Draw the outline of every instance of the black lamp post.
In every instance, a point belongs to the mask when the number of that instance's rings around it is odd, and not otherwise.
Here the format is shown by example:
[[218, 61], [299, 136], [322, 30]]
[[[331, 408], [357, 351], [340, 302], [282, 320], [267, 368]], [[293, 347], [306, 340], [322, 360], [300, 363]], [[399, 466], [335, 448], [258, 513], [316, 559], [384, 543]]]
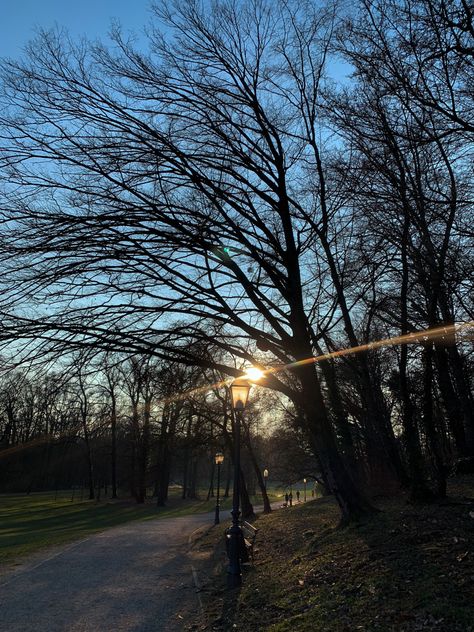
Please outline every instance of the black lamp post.
[[215, 517], [215, 525], [218, 525], [220, 522], [219, 514], [220, 508], [220, 467], [224, 460], [224, 455], [219, 452], [215, 454], [215, 462], [217, 466], [217, 494], [216, 498]]
[[264, 481], [265, 493], [267, 490], [267, 482], [269, 474], [269, 472], [267, 468], [265, 468], [263, 472]]
[[242, 582], [241, 571], [240, 557], [243, 544], [243, 535], [239, 523], [240, 509], [239, 511], [240, 495], [240, 428], [242, 415], [248, 400], [249, 392], [251, 386], [249, 381], [243, 378], [238, 378], [233, 381], [230, 387], [232, 399], [232, 405], [234, 412], [234, 469], [233, 492], [232, 525], [228, 533], [229, 540], [228, 553], [229, 560], [228, 573], [228, 584], [229, 588], [240, 586]]
[[304, 485], [304, 502], [306, 502], [306, 491], [307, 479], [305, 478], [303, 479]]

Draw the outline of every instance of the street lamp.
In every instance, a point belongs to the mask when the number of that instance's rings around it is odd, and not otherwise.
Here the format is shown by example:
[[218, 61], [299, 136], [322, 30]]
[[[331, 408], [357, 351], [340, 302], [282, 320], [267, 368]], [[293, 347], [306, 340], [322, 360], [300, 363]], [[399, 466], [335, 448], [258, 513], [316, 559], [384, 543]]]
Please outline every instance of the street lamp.
[[264, 481], [265, 493], [267, 490], [267, 481], [269, 474], [269, 472], [267, 468], [265, 468], [263, 472]]
[[303, 479], [304, 485], [304, 502], [306, 502], [306, 489], [307, 479], [305, 478]]
[[219, 516], [220, 507], [219, 505], [220, 483], [220, 467], [224, 460], [224, 456], [221, 452], [215, 453], [215, 462], [217, 466], [217, 494], [215, 512], [215, 520], [214, 525], [218, 525], [220, 521]]
[[243, 378], [236, 378], [230, 386], [232, 401], [232, 407], [234, 411], [234, 469], [233, 492], [232, 525], [228, 533], [229, 540], [228, 553], [229, 560], [228, 573], [228, 584], [230, 588], [236, 587], [241, 585], [241, 572], [240, 557], [241, 549], [244, 545], [242, 532], [239, 523], [240, 509], [239, 511], [240, 493], [240, 428], [242, 415], [248, 400], [249, 393], [251, 385], [249, 381]]

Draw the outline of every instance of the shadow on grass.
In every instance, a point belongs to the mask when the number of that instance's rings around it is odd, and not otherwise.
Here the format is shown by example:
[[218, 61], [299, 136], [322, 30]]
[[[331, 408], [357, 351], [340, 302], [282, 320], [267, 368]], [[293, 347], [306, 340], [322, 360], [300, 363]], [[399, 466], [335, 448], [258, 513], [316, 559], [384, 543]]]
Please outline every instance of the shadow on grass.
[[467, 514], [458, 508], [446, 510], [436, 504], [422, 507], [404, 507], [400, 510], [383, 514], [359, 527], [358, 533], [367, 546], [365, 569], [369, 580], [363, 587], [370, 592], [374, 606], [380, 605], [390, 616], [390, 627], [385, 623], [388, 629], [397, 631], [419, 626], [433, 631], [467, 629], [474, 617], [472, 577], [474, 566], [467, 553], [470, 527]]
[[382, 512], [344, 528], [337, 528], [338, 511], [333, 499], [325, 498], [291, 509], [286, 509], [264, 518], [259, 526], [259, 550], [256, 555], [255, 572], [249, 574], [238, 597], [217, 591], [224, 600], [222, 607], [222, 626], [208, 629], [229, 630], [245, 621], [246, 630], [253, 632], [268, 630], [272, 632], [349, 632], [358, 629], [370, 632], [462, 632], [474, 629], [474, 556], [472, 552], [474, 525], [473, 507], [467, 505], [414, 507], [407, 504], [403, 495], [392, 499], [378, 499]]
[[239, 619], [239, 608], [241, 593], [241, 587], [230, 589], [224, 590], [222, 607], [221, 620], [226, 627], [224, 628], [231, 630], [237, 623]]

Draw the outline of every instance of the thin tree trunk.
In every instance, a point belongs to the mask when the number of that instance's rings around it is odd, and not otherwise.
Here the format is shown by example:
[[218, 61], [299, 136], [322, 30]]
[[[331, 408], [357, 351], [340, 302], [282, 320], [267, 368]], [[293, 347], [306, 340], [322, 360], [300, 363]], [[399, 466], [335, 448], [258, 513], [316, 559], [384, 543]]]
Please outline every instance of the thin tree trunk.
[[193, 499], [197, 499], [197, 460], [194, 454], [191, 458], [190, 477], [190, 482], [188, 490], [188, 498]]
[[188, 420], [186, 432], [186, 439], [184, 455], [185, 460], [184, 463], [183, 482], [182, 497], [183, 501], [187, 495], [189, 464], [190, 451], [189, 447], [191, 439], [192, 425], [192, 416], [190, 413]]
[[210, 480], [207, 496], [205, 500], [209, 501], [211, 497], [214, 497], [214, 482], [215, 464], [213, 459], [211, 467]]
[[244, 475], [241, 469], [240, 472], [240, 496], [241, 512], [241, 516], [243, 520], [251, 520], [255, 518], [255, 515], [252, 503], [251, 503], [248, 492]]
[[440, 345], [435, 343], [435, 358], [440, 392], [449, 422], [449, 426], [453, 436], [457, 452], [461, 456], [468, 456], [469, 452], [466, 442], [463, 421], [463, 414], [449, 372], [449, 360], [445, 350]]
[[434, 417], [433, 395], [432, 391], [433, 387], [433, 347], [431, 342], [426, 345], [424, 352], [424, 383], [423, 406], [423, 417], [426, 433], [433, 459], [437, 490], [437, 496], [443, 499], [446, 495], [446, 469], [439, 440], [436, 429]]
[[114, 394], [112, 390], [111, 395], [112, 408], [111, 415], [111, 462], [112, 496], [113, 500], [117, 498], [117, 413], [115, 393]]
[[[400, 393], [402, 408], [402, 422], [404, 430], [403, 438], [407, 456], [410, 479], [410, 498], [416, 502], [426, 502], [432, 498], [432, 494], [426, 482], [423, 459], [419, 437], [414, 417], [414, 407], [410, 396], [407, 372], [408, 368], [408, 345], [401, 345], [400, 351], [399, 374]], [[408, 288], [409, 282], [408, 245], [410, 222], [409, 217], [406, 213], [403, 230], [401, 248], [402, 270], [402, 278], [400, 298], [401, 304], [401, 335], [406, 335], [408, 331]]]
[[272, 511], [270, 503], [268, 497], [265, 482], [251, 442], [250, 433], [248, 425], [243, 422], [245, 440], [247, 449], [257, 480], [262, 495], [264, 506], [264, 513], [269, 513]]
[[230, 489], [232, 477], [232, 461], [233, 460], [229, 459], [228, 460], [226, 471], [226, 479], [225, 490], [223, 496], [225, 498], [229, 498], [230, 493]]

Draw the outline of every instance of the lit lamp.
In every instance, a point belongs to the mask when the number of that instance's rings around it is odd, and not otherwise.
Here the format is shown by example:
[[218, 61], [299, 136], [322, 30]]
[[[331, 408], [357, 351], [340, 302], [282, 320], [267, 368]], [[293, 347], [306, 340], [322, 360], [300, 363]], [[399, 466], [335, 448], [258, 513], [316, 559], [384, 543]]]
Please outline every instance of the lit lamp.
[[247, 379], [243, 378], [236, 378], [230, 386], [234, 416], [234, 469], [233, 492], [232, 525], [228, 533], [229, 540], [228, 553], [229, 560], [228, 573], [228, 584], [230, 588], [240, 586], [242, 581], [241, 574], [241, 566], [240, 561], [241, 547], [244, 546], [243, 535], [239, 523], [240, 509], [239, 511], [240, 495], [240, 432], [241, 418], [247, 402], [251, 385]]
[[304, 485], [304, 502], [306, 502], [306, 491], [307, 479], [305, 478], [303, 479]]
[[232, 403], [234, 411], [242, 411], [244, 410], [248, 400], [251, 384], [247, 379], [241, 378], [236, 378], [232, 383], [230, 387], [231, 392], [232, 396]]
[[267, 489], [267, 482], [269, 474], [269, 472], [267, 468], [265, 468], [263, 472], [264, 482], [265, 492]]
[[215, 453], [215, 462], [217, 466], [217, 492], [215, 512], [215, 525], [219, 524], [220, 520], [219, 517], [220, 505], [219, 507], [220, 485], [220, 467], [224, 460], [224, 456], [221, 452]]

